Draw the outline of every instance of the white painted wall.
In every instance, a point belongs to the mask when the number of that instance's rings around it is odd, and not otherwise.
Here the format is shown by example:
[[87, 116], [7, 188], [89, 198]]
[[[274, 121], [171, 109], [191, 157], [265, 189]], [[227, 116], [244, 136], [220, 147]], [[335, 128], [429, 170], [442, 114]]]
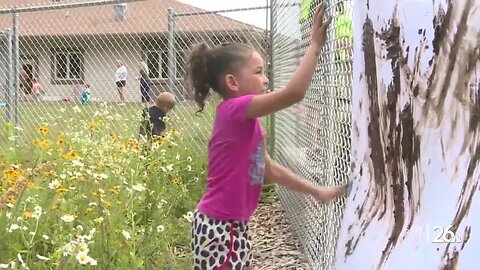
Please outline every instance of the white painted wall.
[[[399, 0], [395, 1], [373, 0], [368, 1], [358, 0], [355, 4], [355, 21], [352, 148], [352, 175], [353, 187], [348, 199], [336, 252], [336, 269], [477, 269], [480, 264], [478, 253], [480, 246], [480, 194], [479, 190], [480, 166], [480, 126], [478, 122], [480, 103], [477, 97], [480, 93], [478, 87], [468, 87], [476, 78], [480, 69], [478, 45], [480, 41], [480, 2], [475, 0], [451, 1], [453, 6], [448, 6], [445, 0]], [[438, 54], [434, 54], [434, 17], [439, 16], [441, 7], [445, 9], [450, 24], [445, 26], [444, 39], [439, 40], [440, 47]], [[399, 47], [392, 43], [395, 35], [387, 34], [388, 38], [381, 39], [381, 33], [393, 25], [400, 26]], [[392, 69], [392, 59], [386, 59], [389, 51], [394, 52], [397, 47], [402, 54], [393, 54], [393, 67], [399, 66], [399, 81], [396, 88], [392, 88], [395, 73]], [[453, 243], [446, 243], [443, 238], [449, 229], [456, 238]], [[376, 52], [367, 54], [369, 39]], [[367, 34], [369, 19], [375, 33]], [[379, 107], [379, 116], [375, 115], [373, 107]], [[408, 57], [407, 65], [400, 60]], [[393, 102], [392, 96], [397, 96], [397, 101]], [[414, 95], [417, 84], [418, 95]]]

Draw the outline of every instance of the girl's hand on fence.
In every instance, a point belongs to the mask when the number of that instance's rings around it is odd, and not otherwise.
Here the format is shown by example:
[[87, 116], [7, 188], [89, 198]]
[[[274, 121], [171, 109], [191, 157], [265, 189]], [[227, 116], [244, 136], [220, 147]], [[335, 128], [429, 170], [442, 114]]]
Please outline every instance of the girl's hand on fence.
[[315, 13], [313, 18], [313, 22], [311, 36], [311, 45], [315, 46], [318, 50], [318, 51], [322, 48], [325, 43], [326, 35], [326, 31], [329, 26], [331, 22], [331, 18], [324, 22], [324, 21], [325, 8], [323, 4], [324, 3], [320, 4]]
[[334, 200], [339, 197], [346, 195], [348, 190], [350, 186], [349, 184], [345, 184], [345, 185], [338, 186], [326, 188], [319, 188], [314, 196], [318, 201], [324, 203], [328, 203]]

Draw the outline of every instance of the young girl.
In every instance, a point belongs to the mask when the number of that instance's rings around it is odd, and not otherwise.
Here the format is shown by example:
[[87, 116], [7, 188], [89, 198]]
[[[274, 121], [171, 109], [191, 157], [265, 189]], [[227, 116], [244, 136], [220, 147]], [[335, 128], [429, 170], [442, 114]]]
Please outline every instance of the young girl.
[[205, 100], [211, 89], [220, 95], [223, 99], [216, 109], [216, 116], [208, 149], [208, 175], [206, 192], [195, 211], [192, 232], [192, 244], [194, 256], [193, 269], [253, 269], [252, 260], [252, 248], [249, 238], [249, 221], [258, 204], [264, 178], [293, 190], [310, 194], [320, 202], [329, 202], [346, 193], [346, 185], [330, 188], [321, 188], [310, 182], [300, 178], [289, 170], [271, 160], [265, 150], [264, 133], [260, 125], [259, 118], [288, 107], [302, 100], [309, 86], [324, 41], [328, 24], [323, 22], [324, 9], [321, 5], [315, 14], [312, 28], [311, 43], [300, 65], [284, 89], [267, 93], [268, 80], [265, 75], [264, 62], [260, 54], [248, 45], [234, 43], [226, 44], [210, 49], [201, 44], [193, 50], [188, 61], [188, 80], [194, 89], [195, 99], [203, 111]]
[[44, 94], [45, 93], [41, 85], [36, 77], [33, 78], [32, 91], [32, 96], [34, 101], [37, 102], [41, 101], [42, 94]]

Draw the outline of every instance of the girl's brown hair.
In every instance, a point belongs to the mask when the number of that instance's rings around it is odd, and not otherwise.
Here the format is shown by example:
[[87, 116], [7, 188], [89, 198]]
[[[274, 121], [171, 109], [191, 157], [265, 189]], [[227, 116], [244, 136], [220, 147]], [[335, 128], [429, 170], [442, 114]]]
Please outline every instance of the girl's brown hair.
[[254, 50], [251, 46], [241, 43], [227, 43], [210, 49], [204, 44], [200, 44], [194, 47], [187, 61], [187, 65], [186, 78], [188, 83], [194, 90], [194, 98], [199, 107], [199, 113], [205, 108], [205, 101], [211, 89], [224, 98], [226, 94], [226, 89], [223, 78], [228, 74], [235, 74], [245, 63], [247, 58]]

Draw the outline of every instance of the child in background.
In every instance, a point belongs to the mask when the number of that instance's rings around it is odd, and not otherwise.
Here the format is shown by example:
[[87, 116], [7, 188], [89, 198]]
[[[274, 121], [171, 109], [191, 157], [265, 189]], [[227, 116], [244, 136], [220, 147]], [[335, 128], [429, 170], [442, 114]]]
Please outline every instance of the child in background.
[[43, 93], [44, 95], [44, 91], [42, 87], [37, 78], [33, 78], [32, 91], [32, 95], [34, 102], [37, 102], [41, 101], [41, 97]]
[[167, 92], [161, 92], [157, 97], [155, 101], [155, 105], [148, 108], [143, 109], [142, 114], [142, 121], [140, 129], [140, 135], [144, 136], [150, 139], [154, 136], [158, 136], [162, 135], [166, 128], [166, 125], [164, 121], [164, 117], [166, 117], [168, 112], [170, 112], [174, 107], [176, 103], [175, 95]]
[[237, 43], [226, 44], [210, 49], [204, 44], [195, 47], [188, 60], [187, 78], [194, 90], [195, 100], [202, 111], [205, 105], [205, 100], [211, 89], [222, 97], [223, 101], [217, 106], [213, 130], [208, 146], [208, 169], [206, 190], [195, 212], [192, 229], [193, 269], [253, 269], [252, 260], [252, 248], [249, 238], [249, 221], [258, 204], [264, 181], [266, 179], [293, 190], [309, 194], [321, 203], [326, 203], [346, 194], [347, 185], [325, 188], [318, 187], [313, 183], [301, 178], [272, 160], [267, 154], [264, 139], [264, 132], [260, 124], [259, 118], [284, 109], [301, 101], [310, 85], [320, 53], [325, 41], [326, 31], [329, 24], [323, 22], [324, 9], [322, 4], [314, 16], [310, 45], [299, 66], [283, 90], [267, 92], [268, 80], [265, 75], [265, 64], [260, 54], [248, 45]]
[[85, 87], [85, 89], [83, 90], [80, 98], [82, 106], [83, 105], [85, 105], [89, 103], [91, 96], [91, 92], [89, 84], [86, 84]]

